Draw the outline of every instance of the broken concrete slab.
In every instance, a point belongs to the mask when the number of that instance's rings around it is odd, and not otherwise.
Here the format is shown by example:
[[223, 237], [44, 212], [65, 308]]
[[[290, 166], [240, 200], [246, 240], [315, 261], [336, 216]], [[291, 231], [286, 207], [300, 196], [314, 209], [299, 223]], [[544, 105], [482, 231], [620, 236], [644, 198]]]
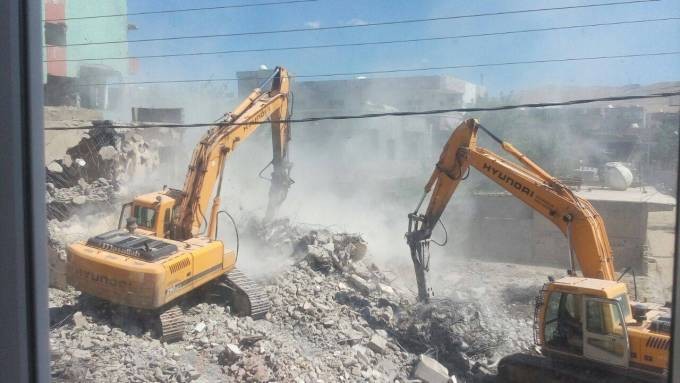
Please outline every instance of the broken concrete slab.
[[394, 289], [390, 286], [382, 283], [379, 283], [378, 286], [382, 294], [388, 295], [388, 296], [392, 297], [396, 295], [396, 293]]
[[368, 344], [368, 348], [375, 352], [380, 354], [384, 354], [388, 351], [387, 347], [387, 343], [386, 339], [381, 336], [376, 334], [371, 337]]
[[348, 281], [359, 291], [363, 294], [365, 295], [369, 295], [372, 291], [372, 287], [368, 281], [356, 274], [352, 274], [348, 277]]
[[72, 319], [73, 317], [74, 327], [77, 328], [82, 328], [87, 326], [88, 325], [88, 321], [87, 320], [82, 313], [83, 312], [78, 311], [73, 314]]
[[414, 377], [422, 380], [426, 383], [447, 383], [449, 380], [449, 373], [447, 368], [434, 359], [422, 354], [421, 355], [414, 371]]
[[82, 205], [86, 203], [88, 198], [82, 195], [78, 195], [78, 196], [73, 197], [71, 201], [76, 205]]
[[235, 344], [230, 344], [226, 345], [219, 357], [220, 360], [223, 365], [236, 363], [243, 358], [243, 353], [239, 347]]
[[118, 152], [114, 147], [109, 145], [110, 146], [104, 146], [100, 149], [98, 153], [100, 157], [104, 160], [114, 160], [118, 156]]
[[194, 332], [199, 333], [203, 332], [207, 326], [205, 323], [206, 322], [199, 322], [194, 328]]
[[356, 262], [362, 259], [366, 256], [367, 250], [368, 249], [367, 244], [362, 238], [358, 242], [350, 244], [349, 249], [350, 256], [351, 260]]
[[54, 162], [50, 162], [47, 166], [47, 170], [54, 173], [61, 173], [63, 172], [63, 168], [59, 163], [52, 161]]

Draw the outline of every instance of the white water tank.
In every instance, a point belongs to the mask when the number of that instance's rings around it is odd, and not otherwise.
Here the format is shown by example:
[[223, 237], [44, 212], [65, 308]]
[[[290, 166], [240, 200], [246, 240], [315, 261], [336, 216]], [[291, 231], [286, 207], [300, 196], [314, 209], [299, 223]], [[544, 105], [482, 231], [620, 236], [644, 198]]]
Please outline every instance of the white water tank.
[[610, 162], [605, 164], [605, 172], [604, 176], [605, 180], [605, 185], [610, 188], [616, 190], [624, 191], [630, 186], [633, 180], [633, 175], [630, 169], [618, 162]]

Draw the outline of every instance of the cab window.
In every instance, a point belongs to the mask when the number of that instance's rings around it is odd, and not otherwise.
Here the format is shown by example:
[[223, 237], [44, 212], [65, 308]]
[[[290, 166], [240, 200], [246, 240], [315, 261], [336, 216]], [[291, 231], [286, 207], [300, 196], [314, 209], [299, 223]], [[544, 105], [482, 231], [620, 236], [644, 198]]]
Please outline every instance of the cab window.
[[619, 302], [619, 306], [621, 309], [624, 319], [629, 317], [631, 314], [630, 301], [629, 303], [628, 294], [627, 296], [626, 292], [615, 297], [614, 299]]
[[164, 222], [164, 233], [167, 235], [170, 231], [173, 218], [173, 214], [174, 210], [169, 209], [171, 208], [167, 208], [165, 209]]
[[596, 334], [605, 335], [623, 334], [623, 330], [624, 318], [621, 317], [621, 313], [615, 308], [614, 303], [595, 301], [597, 300], [588, 300], [586, 303], [587, 318], [586, 325], [588, 331]]
[[152, 208], [143, 207], [139, 206], [134, 206], [134, 215], [137, 221], [137, 225], [145, 228], [152, 229], [155, 223], [156, 213], [154, 209]]
[[545, 318], [545, 331], [544, 336], [547, 345], [565, 351], [577, 354], [582, 354], [583, 346], [583, 341], [581, 315], [581, 297], [573, 294], [552, 292], [549, 298]]

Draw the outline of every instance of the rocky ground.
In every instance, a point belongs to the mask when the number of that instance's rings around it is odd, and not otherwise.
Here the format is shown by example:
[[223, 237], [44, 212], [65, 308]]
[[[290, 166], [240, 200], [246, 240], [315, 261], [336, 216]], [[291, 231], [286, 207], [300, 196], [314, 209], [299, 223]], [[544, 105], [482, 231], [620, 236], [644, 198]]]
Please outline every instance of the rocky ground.
[[[91, 297], [81, 296], [75, 291], [50, 290], [52, 373], [54, 381], [170, 382], [257, 381], [333, 382], [338, 381], [407, 381], [418, 376], [416, 369], [423, 353], [438, 360], [462, 380], [485, 375], [489, 352], [503, 343], [502, 334], [484, 330], [485, 322], [492, 320], [476, 302], [439, 301], [437, 305], [412, 305], [412, 293], [391, 286], [385, 276], [371, 261], [367, 245], [360, 236], [319, 231], [290, 230], [289, 225], [272, 227], [260, 226], [251, 229], [258, 233], [266, 232], [269, 246], [290, 245], [292, 262], [284, 270], [260, 280], [273, 306], [265, 319], [256, 321], [232, 315], [223, 294], [214, 287], [202, 289], [181, 304], [187, 317], [185, 339], [168, 345], [156, 339], [143, 314], [110, 305]], [[291, 235], [276, 234], [277, 230]]]

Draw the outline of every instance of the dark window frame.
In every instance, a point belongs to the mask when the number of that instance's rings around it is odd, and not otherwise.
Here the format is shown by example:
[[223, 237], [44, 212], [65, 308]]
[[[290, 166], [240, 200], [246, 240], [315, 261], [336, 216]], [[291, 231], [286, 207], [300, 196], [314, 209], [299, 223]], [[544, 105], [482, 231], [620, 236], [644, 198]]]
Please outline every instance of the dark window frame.
[[3, 122], [0, 126], [3, 148], [0, 152], [0, 173], [4, 176], [0, 186], [0, 214], [6, 222], [6, 230], [0, 230], [0, 241], [3, 245], [0, 273], [0, 370], [0, 382], [50, 382], [47, 250], [45, 202], [45, 181], [43, 123], [42, 44], [43, 27], [41, 1], [5, 0], [0, 3], [0, 50], [4, 53], [0, 58], [0, 110], [3, 116]]

